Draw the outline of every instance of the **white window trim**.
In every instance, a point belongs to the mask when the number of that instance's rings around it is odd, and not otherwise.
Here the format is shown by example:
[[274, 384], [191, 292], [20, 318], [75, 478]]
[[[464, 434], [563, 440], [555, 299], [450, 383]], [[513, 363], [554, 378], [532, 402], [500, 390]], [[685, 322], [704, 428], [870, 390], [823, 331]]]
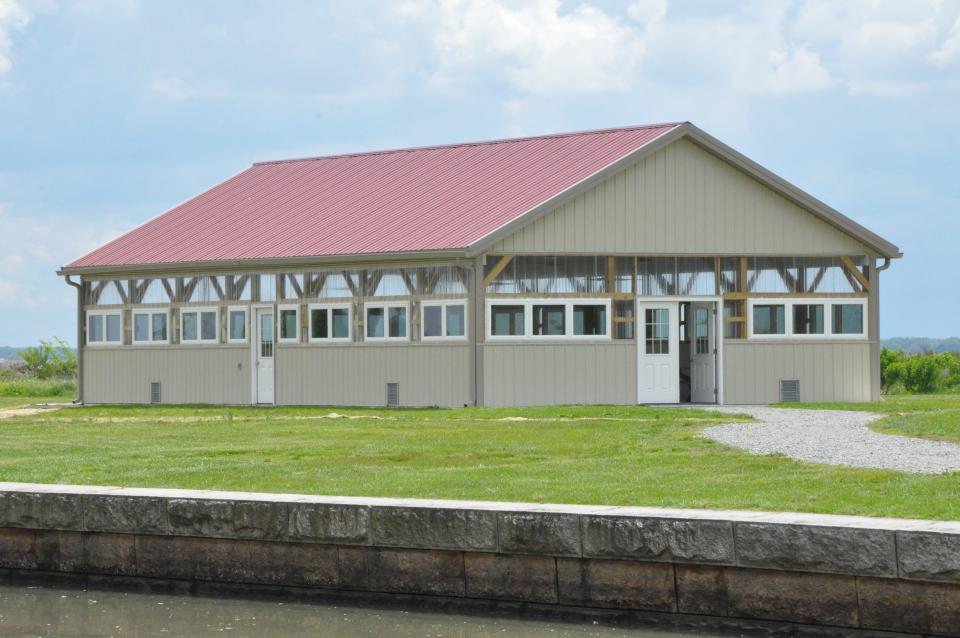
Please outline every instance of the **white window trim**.
[[[278, 304], [277, 307], [275, 320], [276, 326], [276, 337], [277, 343], [298, 343], [300, 340], [300, 306], [297, 304]], [[282, 313], [287, 310], [293, 310], [295, 313], [295, 337], [282, 337], [282, 323], [281, 319]]]
[[[430, 300], [421, 302], [420, 322], [421, 326], [421, 340], [429, 342], [446, 341], [466, 341], [469, 333], [469, 306], [466, 299], [460, 299], [456, 300]], [[453, 336], [447, 335], [447, 306], [464, 306], [464, 334], [461, 336], [455, 335]], [[441, 313], [442, 336], [427, 336], [425, 333], [426, 324], [425, 319], [425, 312], [427, 306], [439, 306], [442, 308]]]
[[[792, 340], [861, 340], [866, 339], [869, 333], [867, 299], [862, 297], [848, 298], [807, 297], [805, 298], [749, 298], [747, 306], [747, 339], [760, 341], [794, 339]], [[753, 315], [753, 309], [755, 305], [784, 305], [784, 322], [785, 334], [754, 334]], [[824, 332], [820, 334], [794, 334], [793, 317], [793, 309], [794, 305], [824, 305]], [[858, 305], [862, 306], [863, 329], [861, 333], [846, 334], [833, 332], [833, 305]]]
[[[120, 311], [86, 311], [86, 323], [85, 327], [86, 345], [97, 347], [115, 347], [123, 345], [123, 313]], [[106, 316], [116, 316], [120, 317], [120, 339], [116, 341], [106, 341]], [[102, 341], [90, 341], [90, 317], [98, 317], [101, 324], [101, 332], [104, 338]]]
[[[220, 331], [220, 320], [219, 309], [216, 307], [197, 307], [189, 306], [180, 308], [180, 319], [179, 324], [181, 344], [215, 344], [219, 343]], [[204, 312], [214, 312], [216, 317], [215, 326], [215, 335], [213, 339], [202, 339], [201, 318], [200, 314]], [[197, 339], [188, 339], [184, 338], [184, 314], [197, 313]]]
[[[554, 340], [563, 340], [603, 342], [612, 340], [612, 300], [607, 298], [496, 298], [487, 300], [485, 311], [486, 339], [494, 342], [507, 341], [531, 341], [540, 342]], [[536, 305], [563, 305], [565, 309], [565, 335], [533, 335], [533, 313], [532, 308]], [[605, 309], [605, 335], [574, 335], [573, 309], [574, 305], [603, 305]], [[492, 335], [492, 306], [524, 306], [524, 335]]]
[[[155, 346], [168, 345], [170, 342], [172, 329], [170, 319], [170, 310], [146, 309], [140, 310], [133, 310], [131, 316], [131, 332], [132, 342], [134, 345], [149, 346]], [[166, 317], [166, 325], [167, 327], [165, 340], [152, 340], [153, 330], [153, 314], [164, 314]], [[148, 322], [148, 331], [151, 338], [148, 340], [137, 340], [135, 328], [136, 320], [137, 315], [146, 315], [149, 317]]]
[[[391, 341], [394, 342], [405, 342], [410, 341], [410, 305], [408, 302], [372, 303], [364, 304], [364, 314], [363, 337], [364, 341], [379, 342]], [[405, 314], [407, 324], [405, 332], [405, 336], [399, 336], [393, 337], [389, 336], [389, 309], [399, 307], [407, 309]], [[383, 308], [384, 312], [384, 336], [380, 337], [371, 337], [367, 335], [367, 331], [369, 314], [369, 309]]]
[[[308, 305], [308, 339], [310, 343], [343, 343], [352, 341], [353, 325], [353, 317], [352, 304], [336, 303], [320, 303]], [[333, 337], [332, 309], [346, 309], [348, 312], [348, 333], [347, 337]], [[313, 310], [322, 310], [326, 311], [328, 320], [328, 337], [313, 337]]]
[[[244, 344], [249, 342], [250, 328], [250, 313], [247, 306], [228, 306], [226, 309], [226, 329], [227, 343], [240, 344]], [[240, 339], [236, 339], [230, 338], [230, 330], [231, 326], [230, 319], [231, 312], [244, 312], [244, 338]]]

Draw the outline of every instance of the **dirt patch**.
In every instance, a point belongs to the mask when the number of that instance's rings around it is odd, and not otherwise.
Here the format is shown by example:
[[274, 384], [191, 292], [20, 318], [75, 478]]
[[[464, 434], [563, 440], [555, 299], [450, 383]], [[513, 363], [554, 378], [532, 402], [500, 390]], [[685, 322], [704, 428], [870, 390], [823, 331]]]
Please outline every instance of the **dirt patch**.
[[54, 411], [67, 406], [28, 406], [26, 407], [12, 408], [0, 410], [0, 419], [11, 418], [25, 416], [29, 416], [44, 412]]

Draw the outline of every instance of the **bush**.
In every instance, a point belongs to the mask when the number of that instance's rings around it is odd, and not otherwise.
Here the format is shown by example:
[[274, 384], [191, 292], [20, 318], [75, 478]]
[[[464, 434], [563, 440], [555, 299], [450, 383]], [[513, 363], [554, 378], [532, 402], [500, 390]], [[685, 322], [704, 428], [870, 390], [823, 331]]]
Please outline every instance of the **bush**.
[[17, 379], [0, 379], [0, 397], [49, 397], [76, 394], [76, 383], [71, 380], [42, 380], [21, 376]]
[[18, 354], [23, 361], [26, 373], [30, 376], [43, 380], [54, 378], [74, 378], [77, 373], [77, 355], [62, 339], [55, 337], [54, 342], [42, 341], [39, 346], [27, 348]]
[[916, 393], [930, 393], [960, 387], [960, 356], [952, 352], [916, 354], [907, 354], [902, 351], [893, 351], [885, 348], [881, 353], [881, 384], [885, 393], [900, 390]]

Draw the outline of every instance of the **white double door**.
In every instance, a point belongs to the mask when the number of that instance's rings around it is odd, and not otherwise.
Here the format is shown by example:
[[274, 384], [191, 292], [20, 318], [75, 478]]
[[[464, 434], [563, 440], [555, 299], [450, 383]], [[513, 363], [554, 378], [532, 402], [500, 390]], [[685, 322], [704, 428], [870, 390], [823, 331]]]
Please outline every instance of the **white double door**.
[[[679, 317], [680, 301], [640, 301], [638, 305], [637, 323], [638, 327], [638, 404], [672, 404], [680, 402], [680, 326]], [[690, 315], [687, 319], [687, 332], [690, 344], [690, 373], [691, 401], [697, 403], [715, 403], [717, 399], [716, 315], [714, 302], [694, 302], [689, 305]]]

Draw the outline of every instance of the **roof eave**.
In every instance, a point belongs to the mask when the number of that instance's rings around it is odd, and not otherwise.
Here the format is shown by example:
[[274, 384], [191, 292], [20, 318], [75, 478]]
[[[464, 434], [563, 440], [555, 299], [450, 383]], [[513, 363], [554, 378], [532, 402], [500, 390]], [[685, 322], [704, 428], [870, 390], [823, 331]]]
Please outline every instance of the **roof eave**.
[[128, 275], [151, 274], [248, 272], [260, 270], [265, 271], [278, 271], [291, 268], [367, 265], [388, 262], [412, 262], [453, 261], [465, 259], [467, 255], [465, 249], [450, 249], [307, 256], [255, 259], [243, 259], [135, 264], [123, 264], [80, 266], [63, 266], [56, 273], [60, 276], [72, 275], [95, 276], [123, 274]]

